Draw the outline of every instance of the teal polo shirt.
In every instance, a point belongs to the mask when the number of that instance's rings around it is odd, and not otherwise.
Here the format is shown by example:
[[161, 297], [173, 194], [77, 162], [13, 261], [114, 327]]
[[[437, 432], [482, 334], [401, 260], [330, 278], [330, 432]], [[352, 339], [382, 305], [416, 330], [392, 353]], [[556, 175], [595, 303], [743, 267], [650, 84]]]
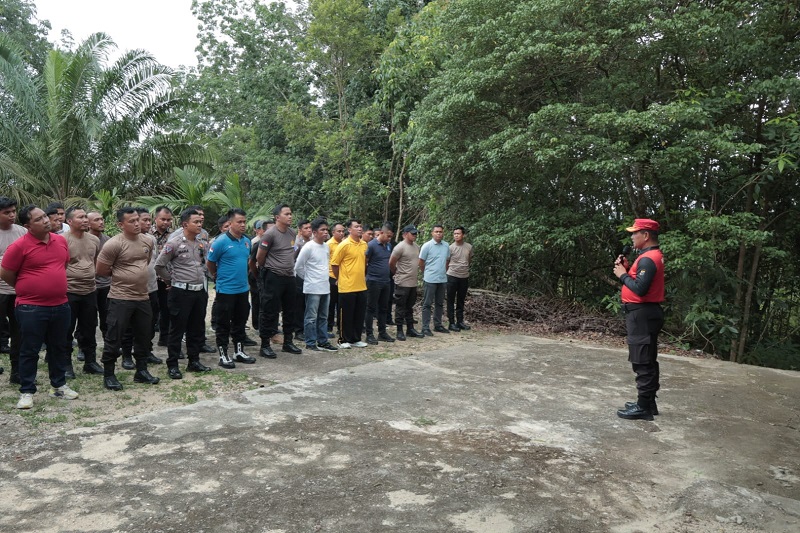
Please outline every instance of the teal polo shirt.
[[237, 294], [249, 292], [248, 275], [248, 260], [250, 255], [251, 245], [250, 239], [244, 236], [238, 240], [229, 233], [228, 232], [217, 237], [210, 246], [207, 260], [217, 264], [216, 291], [222, 294]]

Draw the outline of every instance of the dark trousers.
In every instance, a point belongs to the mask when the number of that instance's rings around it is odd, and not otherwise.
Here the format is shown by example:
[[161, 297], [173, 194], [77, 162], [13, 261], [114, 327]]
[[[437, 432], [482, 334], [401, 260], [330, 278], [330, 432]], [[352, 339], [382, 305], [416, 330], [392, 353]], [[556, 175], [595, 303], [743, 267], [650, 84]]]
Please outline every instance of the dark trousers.
[[442, 326], [442, 321], [446, 288], [447, 283], [431, 283], [425, 282], [424, 287], [422, 313], [422, 326], [423, 330], [430, 329], [431, 316], [433, 316], [434, 327], [438, 327]]
[[417, 287], [406, 287], [396, 286], [394, 293], [395, 315], [395, 321], [398, 327], [405, 325], [412, 328], [414, 324], [413, 313], [413, 308], [416, 303], [417, 295]]
[[367, 303], [367, 291], [360, 291], [356, 292], [339, 293], [340, 333], [340, 342], [354, 343], [360, 341], [363, 330], [365, 316]]
[[19, 367], [20, 345], [21, 340], [20, 331], [15, 312], [15, 305], [16, 295], [12, 294], [11, 295], [3, 294], [0, 297], [0, 316], [3, 320], [7, 320], [8, 328], [8, 332], [10, 339], [10, 354], [11, 374], [15, 375], [19, 373]]
[[132, 355], [136, 358], [136, 370], [147, 370], [147, 359], [152, 349], [153, 325], [152, 319], [153, 311], [150, 300], [125, 300], [110, 298], [108, 300], [107, 331], [104, 337], [104, 345], [102, 360], [106, 376], [114, 375], [115, 367], [126, 331], [130, 330], [132, 337]]
[[158, 281], [157, 300], [158, 305], [154, 314], [154, 324], [156, 320], [159, 327], [160, 338], [167, 338], [168, 333], [170, 330], [170, 323], [171, 315], [169, 309], [169, 295], [171, 288], [169, 291], [165, 282], [159, 279]]
[[389, 306], [389, 300], [391, 287], [389, 283], [383, 283], [367, 280], [367, 305], [365, 322], [367, 335], [373, 335], [373, 322], [377, 315], [378, 329], [378, 333], [386, 333], [386, 319]]
[[394, 295], [395, 285], [393, 278], [390, 282], [389, 299], [386, 312], [386, 324], [393, 324], [392, 316], [393, 318], [392, 311], [392, 307], [394, 299]]
[[186, 336], [187, 355], [189, 362], [198, 361], [201, 348], [205, 341], [205, 317], [207, 308], [208, 294], [205, 290], [191, 291], [172, 287], [169, 292], [170, 328], [168, 335], [168, 350], [167, 367], [172, 368], [177, 368], [181, 349], [181, 344], [184, 332]]
[[[148, 294], [152, 317], [151, 321], [150, 346], [148, 353], [152, 352], [152, 342], [155, 332], [155, 318], [159, 311], [159, 303], [157, 290]], [[130, 326], [123, 335], [121, 349], [122, 347], [122, 354], [128, 356], [132, 354], [134, 341], [134, 332]], [[167, 331], [160, 333], [166, 340], [168, 332]]]
[[460, 278], [448, 275], [447, 278], [447, 315], [448, 319], [451, 324], [459, 323], [463, 323], [464, 319], [464, 306], [469, 284], [469, 278]]
[[69, 367], [69, 348], [72, 342], [67, 342], [70, 319], [70, 308], [69, 303], [55, 306], [18, 305], [15, 309], [16, 319], [19, 326], [21, 340], [20, 344], [19, 363], [20, 393], [35, 393], [37, 389], [35, 384], [39, 354], [42, 344], [47, 345], [46, 358], [51, 386], [58, 387], [65, 385], [66, 381], [65, 375]]
[[250, 291], [251, 313], [251, 323], [253, 328], [257, 330], [259, 328], [260, 306], [260, 292], [257, 279], [249, 273], [248, 278]]
[[259, 274], [261, 278], [260, 292], [261, 300], [261, 305], [259, 321], [259, 333], [263, 344], [269, 344], [271, 337], [279, 333], [278, 324], [279, 314], [283, 312], [283, 327], [284, 344], [292, 341], [294, 331], [293, 327], [296, 285], [294, 276], [281, 276], [267, 269], [262, 269]]
[[111, 287], [106, 287], [96, 289], [96, 295], [99, 326], [102, 334], [105, 335], [107, 328], [108, 297]]
[[96, 290], [88, 294], [80, 295], [72, 293], [67, 293], [68, 302], [70, 307], [71, 317], [68, 333], [66, 340], [71, 352], [71, 344], [74, 333], [78, 342], [79, 349], [83, 351], [85, 358], [85, 362], [96, 362], [96, 352], [97, 348], [96, 333], [98, 321]]
[[216, 296], [216, 306], [212, 306], [212, 313], [216, 307], [216, 344], [218, 348], [223, 347], [226, 351], [231, 337], [234, 344], [244, 342], [245, 336], [245, 326], [250, 310], [249, 297], [249, 292], [233, 294], [223, 294], [218, 292]]
[[304, 279], [297, 276], [295, 276], [294, 311], [293, 315], [292, 329], [293, 333], [304, 333], [305, 302], [305, 295], [303, 292]]
[[329, 277], [330, 297], [328, 311], [328, 331], [332, 331], [335, 323], [337, 329], [341, 330], [341, 324], [338, 311], [339, 310], [338, 295], [338, 286], [335, 278]]
[[643, 407], [648, 407], [656, 397], [656, 393], [660, 388], [660, 373], [659, 364], [657, 360], [658, 334], [663, 326], [664, 320], [663, 310], [659, 304], [653, 303], [626, 305], [630, 308], [626, 312], [626, 319], [627, 341], [629, 348], [629, 361], [636, 376], [636, 383], [638, 395], [638, 403]]

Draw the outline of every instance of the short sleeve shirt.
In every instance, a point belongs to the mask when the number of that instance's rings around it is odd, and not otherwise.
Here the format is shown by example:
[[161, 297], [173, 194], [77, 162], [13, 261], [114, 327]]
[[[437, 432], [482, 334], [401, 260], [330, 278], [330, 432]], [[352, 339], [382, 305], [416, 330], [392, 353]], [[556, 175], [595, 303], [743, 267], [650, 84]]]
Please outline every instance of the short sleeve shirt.
[[216, 287], [217, 292], [223, 294], [238, 294], [249, 292], [248, 273], [248, 261], [252, 245], [250, 239], [245, 236], [237, 239], [228, 232], [217, 237], [210, 246], [208, 257], [209, 261], [217, 264]]
[[[102, 289], [109, 288], [111, 284], [111, 276], [95, 276], [96, 286], [97, 289]], [[110, 236], [103, 233], [101, 233], [99, 237], [99, 244], [101, 251], [105, 243], [110, 240]]]
[[97, 261], [111, 266], [112, 272], [112, 282], [108, 297], [114, 299], [136, 301], [149, 300], [148, 284], [149, 278], [148, 269], [152, 254], [154, 254], [155, 241], [149, 236], [138, 234], [135, 239], [129, 239], [123, 234], [118, 234], [107, 241], [103, 246]]
[[392, 252], [391, 256], [397, 258], [396, 265], [396, 270], [394, 278], [396, 285], [402, 287], [416, 287], [418, 283], [418, 279], [420, 247], [415, 243], [409, 244], [404, 240], [397, 244]]
[[362, 240], [355, 242], [348, 236], [336, 248], [334, 255], [331, 259], [331, 265], [339, 266], [338, 289], [338, 293], [347, 293], [365, 291], [367, 290], [365, 273], [367, 244]]
[[379, 242], [378, 238], [374, 238], [368, 245], [367, 250], [367, 281], [389, 284], [391, 280], [391, 275], [389, 267], [389, 261], [391, 253], [391, 241], [384, 244]]
[[68, 293], [83, 295], [89, 294], [94, 291], [96, 286], [95, 275], [95, 262], [100, 250], [100, 242], [97, 237], [85, 231], [80, 238], [73, 231], [64, 235], [67, 242], [70, 254], [70, 260], [66, 272], [68, 284]]
[[264, 233], [259, 243], [260, 248], [267, 250], [267, 255], [265, 263], [265, 268], [281, 276], [294, 276], [295, 247], [296, 234], [291, 228], [287, 228], [284, 232], [279, 231], [275, 225]]
[[[27, 229], [16, 224], [12, 224], [8, 230], [4, 230], [0, 229], [0, 262], [2, 262], [3, 255], [9, 246], [18, 239], [27, 233]], [[0, 280], [0, 294], [10, 295], [15, 294], [15, 290], [2, 280]]]
[[64, 237], [50, 232], [48, 242], [43, 242], [28, 233], [9, 246], [2, 258], [2, 268], [17, 273], [16, 289], [16, 305], [56, 306], [67, 303], [67, 288], [66, 267], [70, 259], [68, 246]]
[[[189, 240], [184, 237], [179, 240], [173, 240], [165, 244], [156, 261], [156, 268], [160, 272], [162, 267], [167, 280], [178, 282], [196, 284], [205, 283], [205, 244], [196, 240]], [[172, 267], [170, 271], [166, 268], [169, 264]]]
[[425, 266], [423, 276], [424, 283], [447, 283], [446, 269], [446, 265], [450, 255], [450, 251], [448, 243], [443, 240], [438, 243], [438, 245], [432, 238], [421, 247], [419, 258], [425, 261]]
[[449, 267], [446, 274], [458, 278], [469, 278], [469, 266], [472, 260], [473, 254], [473, 248], [471, 244], [462, 242], [462, 244], [458, 245], [454, 243], [450, 244], [450, 260]]

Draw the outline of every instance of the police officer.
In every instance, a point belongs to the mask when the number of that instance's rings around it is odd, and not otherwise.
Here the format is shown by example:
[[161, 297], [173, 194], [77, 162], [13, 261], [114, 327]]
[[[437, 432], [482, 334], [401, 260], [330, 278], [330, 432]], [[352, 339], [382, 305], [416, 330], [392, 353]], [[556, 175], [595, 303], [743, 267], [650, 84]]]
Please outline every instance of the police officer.
[[636, 402], [627, 402], [624, 408], [617, 411], [619, 418], [653, 420], [653, 416], [658, 414], [655, 397], [660, 387], [659, 378], [659, 364], [657, 360], [657, 338], [664, 322], [664, 315], [660, 304], [664, 301], [664, 260], [658, 242], [659, 223], [650, 219], [635, 219], [634, 225], [626, 229], [631, 235], [633, 248], [642, 251], [629, 269], [628, 262], [624, 255], [620, 255], [615, 262], [614, 273], [623, 284], [621, 294], [622, 306], [626, 316], [627, 341], [629, 348], [629, 360], [635, 373], [638, 396]]
[[169, 329], [167, 340], [168, 359], [167, 357], [168, 375], [171, 379], [182, 379], [182, 374], [178, 367], [182, 339], [185, 332], [188, 357], [187, 372], [204, 372], [212, 370], [200, 362], [199, 356], [205, 337], [205, 320], [208, 298], [205, 261], [206, 253], [206, 245], [196, 237], [202, 232], [203, 219], [195, 209], [190, 208], [183, 211], [180, 216], [180, 221], [184, 234], [167, 242], [162, 249], [155, 266], [158, 276], [165, 282], [168, 289]]

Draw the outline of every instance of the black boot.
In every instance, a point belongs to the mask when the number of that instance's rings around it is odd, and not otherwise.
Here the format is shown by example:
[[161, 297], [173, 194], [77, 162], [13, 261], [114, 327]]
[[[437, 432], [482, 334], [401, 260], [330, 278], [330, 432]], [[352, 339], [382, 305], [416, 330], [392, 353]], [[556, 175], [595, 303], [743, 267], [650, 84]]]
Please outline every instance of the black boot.
[[128, 370], [134, 370], [136, 367], [131, 354], [127, 354], [123, 353], [122, 358], [122, 363], [121, 365], [123, 369]]
[[647, 420], [651, 421], [654, 419], [649, 404], [644, 401], [640, 400], [645, 405], [641, 405], [638, 401], [631, 406], [617, 411], [618, 417], [633, 420]]
[[248, 364], [253, 364], [256, 362], [255, 358], [249, 356], [244, 352], [243, 347], [243, 343], [237, 341], [236, 346], [236, 350], [234, 356], [234, 360], [241, 363]]
[[227, 347], [222, 346], [218, 346], [219, 358], [219, 366], [227, 369], [231, 369], [235, 368], [235, 364], [232, 359], [228, 356]]
[[[651, 413], [655, 416], [658, 416], [659, 414], [657, 406], [656, 400], [652, 400], [650, 403], [650, 409]], [[629, 409], [632, 408], [637, 405], [638, 402], [626, 402], [625, 405], [625, 409]]]
[[275, 359], [277, 356], [273, 349], [271, 347], [269, 342], [263, 343], [262, 341], [262, 345], [259, 354], [263, 357], [271, 359]]
[[397, 329], [396, 340], [399, 341], [406, 341], [406, 337], [403, 331], [403, 326], [398, 324]]
[[424, 335], [416, 330], [413, 326], [408, 326], [406, 335], [409, 337], [421, 338], [425, 336]]

